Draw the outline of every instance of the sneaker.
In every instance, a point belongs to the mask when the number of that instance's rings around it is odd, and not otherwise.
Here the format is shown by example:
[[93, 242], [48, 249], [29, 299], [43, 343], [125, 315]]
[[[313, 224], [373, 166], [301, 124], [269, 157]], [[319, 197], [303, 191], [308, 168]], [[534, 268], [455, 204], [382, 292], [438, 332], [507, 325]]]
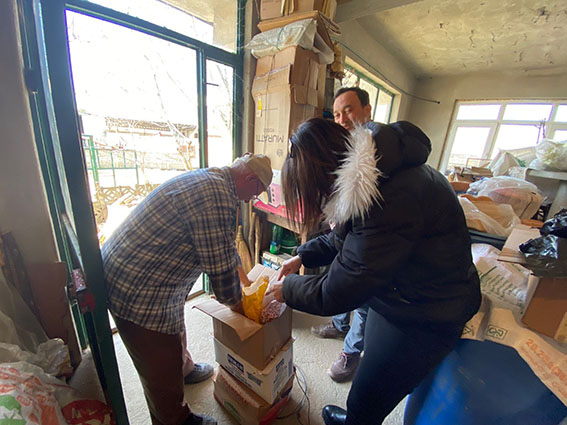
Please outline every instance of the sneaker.
[[334, 326], [333, 322], [329, 322], [324, 324], [311, 327], [311, 333], [316, 336], [320, 338], [331, 338], [344, 339], [347, 333], [339, 330]]
[[360, 359], [360, 354], [348, 354], [343, 351], [342, 350], [338, 357], [328, 371], [329, 376], [336, 382], [342, 382], [352, 377], [356, 370], [358, 366]]
[[184, 384], [193, 384], [201, 382], [207, 379], [212, 376], [214, 371], [213, 366], [206, 363], [195, 363], [193, 371], [184, 377]]
[[184, 425], [217, 425], [217, 421], [213, 418], [207, 415], [191, 413], [189, 417], [184, 423]]

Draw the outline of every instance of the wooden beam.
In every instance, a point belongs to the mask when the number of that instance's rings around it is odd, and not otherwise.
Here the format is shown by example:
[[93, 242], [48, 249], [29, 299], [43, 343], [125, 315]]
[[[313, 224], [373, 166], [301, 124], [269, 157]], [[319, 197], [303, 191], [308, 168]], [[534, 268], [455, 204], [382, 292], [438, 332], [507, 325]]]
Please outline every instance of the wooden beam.
[[387, 10], [414, 3], [422, 0], [350, 0], [338, 4], [335, 22], [340, 23], [370, 15]]

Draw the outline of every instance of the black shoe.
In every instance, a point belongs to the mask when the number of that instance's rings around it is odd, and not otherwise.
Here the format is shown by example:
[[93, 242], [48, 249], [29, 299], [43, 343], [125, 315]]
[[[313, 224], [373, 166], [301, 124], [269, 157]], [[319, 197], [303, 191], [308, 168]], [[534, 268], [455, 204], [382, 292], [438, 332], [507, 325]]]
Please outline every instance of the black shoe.
[[322, 415], [325, 425], [344, 425], [346, 422], [347, 411], [337, 406], [333, 405], [326, 405], [322, 411]]
[[193, 371], [184, 377], [184, 384], [193, 384], [201, 382], [207, 379], [213, 375], [214, 370], [212, 366], [206, 363], [195, 363]]
[[197, 414], [191, 413], [191, 414], [187, 420], [185, 421], [184, 425], [217, 425], [217, 421], [213, 418], [209, 416], [201, 414]]

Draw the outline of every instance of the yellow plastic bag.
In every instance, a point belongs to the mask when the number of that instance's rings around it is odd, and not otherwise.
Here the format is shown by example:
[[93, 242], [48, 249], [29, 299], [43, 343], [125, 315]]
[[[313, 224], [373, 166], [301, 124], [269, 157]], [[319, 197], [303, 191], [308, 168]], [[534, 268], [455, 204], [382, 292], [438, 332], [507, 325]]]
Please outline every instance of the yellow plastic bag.
[[242, 299], [244, 314], [250, 319], [260, 323], [260, 320], [262, 312], [264, 295], [269, 285], [269, 280], [268, 276], [259, 276], [254, 283], [247, 287], [242, 288], [243, 301]]

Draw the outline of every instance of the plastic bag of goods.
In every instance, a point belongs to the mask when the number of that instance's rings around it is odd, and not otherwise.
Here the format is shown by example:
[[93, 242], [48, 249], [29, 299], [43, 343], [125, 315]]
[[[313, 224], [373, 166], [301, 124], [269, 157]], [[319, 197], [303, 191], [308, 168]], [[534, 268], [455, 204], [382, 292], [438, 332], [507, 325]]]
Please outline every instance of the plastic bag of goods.
[[564, 208], [553, 216], [552, 218], [547, 220], [540, 229], [540, 233], [543, 235], [547, 235], [551, 234], [563, 238], [567, 238], [567, 209]]
[[504, 176], [498, 176], [472, 183], [469, 188], [468, 193], [480, 196], [487, 196], [497, 203], [511, 205], [514, 211], [519, 218], [528, 219], [534, 216], [541, 205], [543, 198], [537, 186], [529, 182], [516, 178]]
[[487, 167], [492, 170], [493, 176], [498, 176], [505, 175], [509, 168], [514, 167], [521, 166], [520, 161], [510, 153], [506, 151], [500, 151], [497, 156]]
[[505, 237], [509, 236], [515, 226], [522, 222], [515, 214], [511, 206], [506, 204], [496, 204], [490, 198], [484, 197], [476, 198], [469, 195], [460, 195], [458, 198], [461, 206], [465, 214], [466, 222], [468, 228], [491, 234]]
[[249, 286], [242, 288], [243, 300], [243, 308], [245, 316], [258, 323], [265, 324], [281, 316], [287, 305], [276, 300], [273, 295], [265, 295], [270, 286], [270, 282], [269, 277], [265, 275], [261, 275]]
[[530, 163], [530, 168], [546, 170], [567, 171], [567, 140], [562, 142], [544, 139], [536, 146], [536, 159]]
[[545, 222], [540, 231], [541, 237], [537, 238], [531, 239], [520, 245], [519, 250], [523, 252], [526, 259], [526, 267], [530, 269], [536, 276], [563, 277], [567, 277], [567, 209], [563, 209], [553, 217]]
[[45, 373], [40, 367], [22, 361], [20, 362], [0, 364], [0, 423], [17, 425], [32, 424], [59, 425], [116, 425], [111, 409], [101, 401], [93, 399], [84, 399], [76, 390], [65, 384], [65, 382]]
[[269, 282], [269, 277], [261, 275], [249, 286], [242, 288], [243, 301], [242, 299], [244, 313], [246, 317], [259, 323], [260, 321], [262, 311], [264, 294], [268, 288]]

